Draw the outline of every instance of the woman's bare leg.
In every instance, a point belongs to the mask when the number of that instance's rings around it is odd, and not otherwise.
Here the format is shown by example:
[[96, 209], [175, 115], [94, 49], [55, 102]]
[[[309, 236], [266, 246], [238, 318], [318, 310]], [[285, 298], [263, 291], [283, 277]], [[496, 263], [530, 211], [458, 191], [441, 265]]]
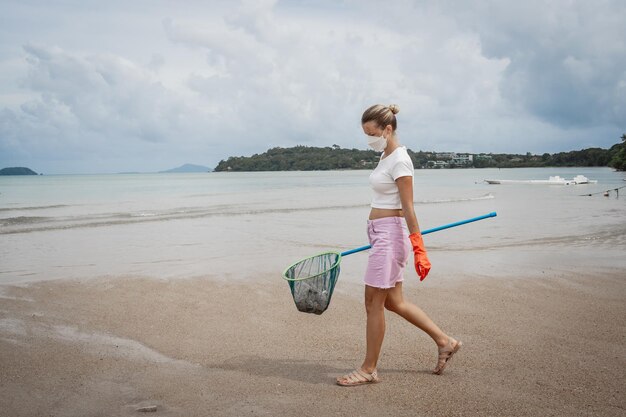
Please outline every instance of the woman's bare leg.
[[364, 372], [371, 373], [376, 369], [377, 364], [380, 354], [385, 332], [385, 318], [384, 314], [385, 306], [385, 302], [389, 290], [385, 289], [377, 288], [365, 285], [365, 304], [367, 317], [366, 334], [367, 347], [366, 348], [366, 356], [361, 368]]
[[398, 282], [394, 288], [389, 289], [385, 302], [384, 307], [393, 312], [399, 315], [428, 334], [435, 342], [440, 347], [444, 347], [448, 344], [449, 338], [426, 314], [424, 311], [412, 303], [404, 299], [402, 291], [402, 282]]

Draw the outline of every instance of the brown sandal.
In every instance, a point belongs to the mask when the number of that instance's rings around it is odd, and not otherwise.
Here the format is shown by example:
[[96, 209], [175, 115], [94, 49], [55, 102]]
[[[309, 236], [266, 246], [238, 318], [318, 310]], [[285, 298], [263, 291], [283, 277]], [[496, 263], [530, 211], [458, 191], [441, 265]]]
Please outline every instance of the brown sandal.
[[357, 369], [352, 372], [346, 375], [337, 378], [336, 383], [341, 386], [356, 386], [376, 383], [380, 382], [376, 371], [369, 374], [359, 369]]
[[[462, 341], [457, 341], [450, 337], [446, 346], [438, 349], [438, 362], [436, 367], [433, 371], [434, 374], [441, 375], [446, 366], [451, 360], [454, 354], [458, 352], [462, 346]], [[452, 345], [454, 341], [456, 344]]]

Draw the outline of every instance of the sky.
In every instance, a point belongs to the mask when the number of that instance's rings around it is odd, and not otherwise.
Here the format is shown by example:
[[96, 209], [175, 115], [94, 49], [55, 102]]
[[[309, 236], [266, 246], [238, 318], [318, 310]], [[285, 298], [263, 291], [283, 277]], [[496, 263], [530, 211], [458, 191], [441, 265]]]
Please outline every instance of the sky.
[[272, 147], [321, 146], [367, 149], [367, 140], [360, 127], [361, 114], [372, 104], [399, 104], [397, 136], [402, 144], [413, 150], [483, 153], [550, 153], [594, 147], [608, 148], [619, 141], [626, 128], [626, 4], [624, 0], [565, 1], [470, 0], [410, 1], [328, 0], [184, 1], [0, 0], [0, 167], [23, 166], [48, 174], [77, 173], [154, 172], [189, 163], [214, 167], [221, 159], [263, 152]]

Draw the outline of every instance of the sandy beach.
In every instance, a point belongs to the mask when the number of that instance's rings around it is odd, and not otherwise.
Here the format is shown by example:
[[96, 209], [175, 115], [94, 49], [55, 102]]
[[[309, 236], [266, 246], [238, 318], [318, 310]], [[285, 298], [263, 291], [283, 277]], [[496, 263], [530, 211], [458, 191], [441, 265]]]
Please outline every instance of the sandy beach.
[[463, 280], [441, 278], [430, 286], [415, 281], [404, 283], [407, 297], [422, 307], [448, 332], [463, 341], [465, 346], [441, 377], [430, 374], [436, 360], [436, 347], [425, 335], [391, 313], [387, 313], [387, 332], [379, 368], [382, 384], [344, 389], [334, 384], [334, 378], [358, 365], [364, 353], [364, 316], [360, 285], [341, 281], [330, 308], [321, 317], [297, 312], [285, 283], [274, 277], [252, 282], [231, 283], [206, 276], [180, 280], [164, 280], [145, 277], [115, 277], [85, 280], [72, 280], [3, 286], [0, 301], [0, 415], [5, 416], [140, 416], [139, 407], [157, 406], [156, 416], [327, 415], [522, 416], [625, 415], [626, 358], [624, 352], [626, 283], [618, 270], [612, 275], [577, 275], [555, 273], [539, 278], [519, 279], [467, 276]]
[[380, 384], [346, 388], [337, 386], [334, 379], [360, 365], [365, 353], [365, 317], [362, 278], [367, 260], [365, 253], [342, 257], [340, 277], [329, 309], [321, 316], [298, 312], [281, 272], [294, 261], [329, 249], [346, 250], [366, 244], [365, 223], [369, 209], [368, 172], [278, 173], [228, 175], [48, 177], [27, 183], [5, 183], [0, 252], [0, 416], [138, 416], [142, 407], [156, 407], [155, 416], [623, 416], [626, 412], [626, 278], [626, 207], [623, 199], [579, 196], [622, 181], [621, 175], [608, 170], [573, 171], [558, 171], [564, 177], [580, 172], [603, 183], [583, 188], [491, 187], [472, 180], [489, 174], [512, 178], [545, 178], [552, 171], [422, 170], [419, 175], [417, 208], [421, 226], [429, 228], [497, 210], [498, 217], [429, 235], [425, 238], [433, 268], [426, 280], [420, 283], [412, 267], [405, 272], [405, 296], [425, 310], [444, 331], [465, 344], [441, 377], [432, 374], [438, 351], [430, 338], [395, 315], [387, 312], [387, 331], [379, 364]]

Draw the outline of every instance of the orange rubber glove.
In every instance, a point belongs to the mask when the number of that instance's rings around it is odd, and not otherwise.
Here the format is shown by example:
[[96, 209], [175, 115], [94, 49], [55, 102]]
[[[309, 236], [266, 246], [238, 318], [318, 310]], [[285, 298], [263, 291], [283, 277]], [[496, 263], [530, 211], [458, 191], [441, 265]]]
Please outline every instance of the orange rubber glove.
[[422, 237], [420, 233], [417, 232], [410, 235], [409, 236], [413, 248], [414, 256], [414, 262], [416, 271], [422, 282], [425, 279], [429, 272], [431, 268], [431, 264], [427, 256]]

